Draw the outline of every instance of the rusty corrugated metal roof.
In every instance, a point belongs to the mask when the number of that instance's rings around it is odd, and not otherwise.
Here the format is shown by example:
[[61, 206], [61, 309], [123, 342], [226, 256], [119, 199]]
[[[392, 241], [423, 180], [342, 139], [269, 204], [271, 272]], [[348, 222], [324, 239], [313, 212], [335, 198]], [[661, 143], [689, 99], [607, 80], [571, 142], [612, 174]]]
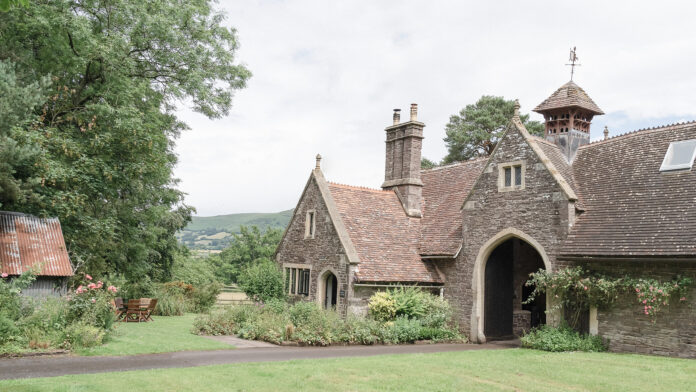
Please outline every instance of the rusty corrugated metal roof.
[[35, 265], [41, 269], [39, 275], [46, 276], [71, 276], [73, 273], [59, 221], [57, 218], [41, 218], [20, 213], [0, 211], [0, 272], [12, 275], [19, 275]]

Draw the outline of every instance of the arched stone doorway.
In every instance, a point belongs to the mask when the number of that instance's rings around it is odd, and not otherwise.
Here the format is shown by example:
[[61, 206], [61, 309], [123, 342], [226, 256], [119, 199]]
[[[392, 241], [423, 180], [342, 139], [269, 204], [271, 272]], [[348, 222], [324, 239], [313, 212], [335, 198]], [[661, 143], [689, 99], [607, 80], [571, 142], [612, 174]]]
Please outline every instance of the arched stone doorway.
[[535, 326], [545, 323], [545, 301], [537, 300], [529, 304], [523, 304], [531, 292], [530, 287], [525, 286], [529, 274], [544, 268], [544, 264], [538, 252], [530, 245], [518, 238], [513, 237], [499, 244], [491, 253], [485, 266], [484, 321], [484, 334], [488, 340], [510, 339]]
[[331, 309], [336, 307], [337, 303], [338, 285], [338, 281], [336, 275], [330, 271], [326, 271], [325, 273], [321, 275], [318, 287], [319, 289], [319, 301], [325, 309]]
[[[505, 339], [521, 333], [521, 330], [546, 323], [547, 316], [545, 312], [548, 302], [547, 298], [539, 298], [530, 304], [522, 305], [533, 289], [524, 286], [529, 274], [543, 268], [551, 271], [551, 264], [542, 246], [532, 238], [517, 229], [510, 228], [502, 231], [485, 243], [481, 248], [475, 262], [474, 273], [475, 306], [472, 315], [472, 323], [471, 334], [472, 340], [482, 343], [488, 340]], [[555, 324], [555, 317], [550, 317], [549, 323]]]

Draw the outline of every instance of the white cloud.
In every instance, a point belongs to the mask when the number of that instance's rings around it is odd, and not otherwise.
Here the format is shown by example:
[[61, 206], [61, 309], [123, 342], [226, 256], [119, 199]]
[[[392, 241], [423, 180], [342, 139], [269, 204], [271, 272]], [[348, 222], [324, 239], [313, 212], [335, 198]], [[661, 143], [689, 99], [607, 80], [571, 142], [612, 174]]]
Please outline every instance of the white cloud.
[[191, 127], [176, 144], [180, 160], [175, 172], [190, 204], [196, 207], [199, 215], [282, 210], [295, 206], [318, 152], [324, 156], [323, 168], [328, 180], [378, 188], [383, 177], [384, 127], [389, 125], [393, 107], [407, 111], [410, 102], [419, 103], [419, 120], [426, 123], [423, 155], [437, 161], [445, 155], [444, 128], [449, 116], [486, 93], [519, 99], [526, 113], [569, 79], [569, 68], [564, 66], [569, 46], [576, 46], [582, 64], [575, 79], [608, 115], [594, 119], [593, 138], [599, 137], [605, 124], [615, 133], [675, 120], [696, 118], [696, 77], [692, 71], [696, 58], [696, 24], [691, 20], [696, 8], [692, 3], [649, 2], [535, 2], [501, 1], [483, 3], [423, 1], [392, 2], [360, 1], [243, 1], [219, 3], [228, 12], [228, 24], [238, 29], [241, 46], [237, 58], [255, 73], [246, 89], [237, 93], [231, 115], [213, 122], [183, 108], [180, 115]]

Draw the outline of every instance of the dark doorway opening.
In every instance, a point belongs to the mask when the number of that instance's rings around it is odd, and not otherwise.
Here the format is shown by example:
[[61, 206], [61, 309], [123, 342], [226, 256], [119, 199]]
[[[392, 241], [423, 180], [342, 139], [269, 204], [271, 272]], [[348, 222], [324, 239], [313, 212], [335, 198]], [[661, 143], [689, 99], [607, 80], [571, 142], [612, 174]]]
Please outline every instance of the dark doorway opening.
[[529, 304], [524, 304], [534, 288], [525, 285], [530, 273], [543, 269], [544, 265], [540, 254], [530, 245], [524, 241], [517, 238], [511, 238], [498, 245], [491, 253], [486, 264], [484, 279], [484, 334], [487, 340], [495, 340], [510, 339], [546, 322], [546, 297], [542, 296], [537, 298]]
[[336, 276], [332, 273], [328, 273], [325, 279], [324, 307], [327, 309], [335, 308], [337, 301], [337, 290], [338, 284]]

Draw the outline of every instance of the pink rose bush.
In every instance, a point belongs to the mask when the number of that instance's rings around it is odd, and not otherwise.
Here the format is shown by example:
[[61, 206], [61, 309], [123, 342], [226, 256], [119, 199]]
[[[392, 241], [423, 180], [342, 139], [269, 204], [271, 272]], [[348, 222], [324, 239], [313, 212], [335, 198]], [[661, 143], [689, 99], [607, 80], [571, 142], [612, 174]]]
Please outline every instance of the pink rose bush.
[[78, 321], [103, 329], [109, 329], [114, 321], [114, 317], [113, 299], [118, 292], [118, 288], [112, 285], [105, 286], [104, 282], [100, 280], [94, 282], [92, 276], [85, 274], [84, 279], [74, 290], [69, 300], [69, 317], [70, 321]]

